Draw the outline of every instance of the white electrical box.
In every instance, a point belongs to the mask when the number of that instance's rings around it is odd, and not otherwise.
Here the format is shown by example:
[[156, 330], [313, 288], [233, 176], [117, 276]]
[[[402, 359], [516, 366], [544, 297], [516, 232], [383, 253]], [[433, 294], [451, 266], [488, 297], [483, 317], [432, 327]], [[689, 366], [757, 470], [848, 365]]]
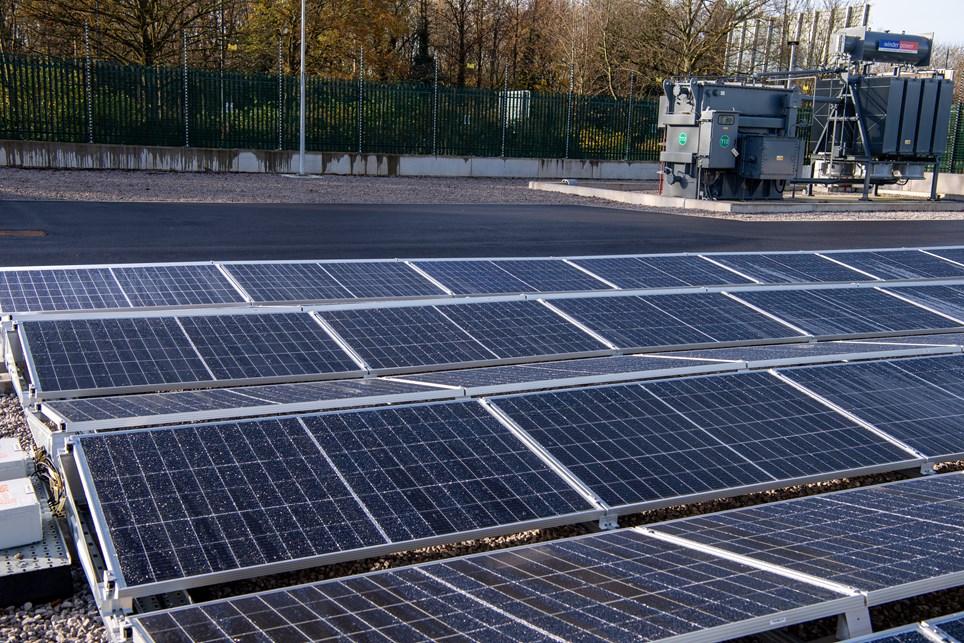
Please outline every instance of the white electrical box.
[[32, 484], [28, 478], [20, 478], [0, 482], [0, 550], [15, 547], [19, 547], [43, 540], [42, 527], [41, 508]]
[[24, 478], [28, 476], [27, 466], [29, 455], [21, 449], [19, 441], [15, 438], [0, 438], [0, 481], [9, 480], [19, 478]]

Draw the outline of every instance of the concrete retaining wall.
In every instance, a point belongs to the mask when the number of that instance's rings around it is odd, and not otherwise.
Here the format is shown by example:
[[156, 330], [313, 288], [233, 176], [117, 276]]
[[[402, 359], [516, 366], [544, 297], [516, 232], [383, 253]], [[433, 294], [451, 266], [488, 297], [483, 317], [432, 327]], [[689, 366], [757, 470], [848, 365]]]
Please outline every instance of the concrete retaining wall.
[[[80, 169], [115, 169], [132, 170], [293, 173], [298, 170], [298, 153], [283, 151], [106, 145], [0, 140], [0, 166], [31, 168]], [[409, 156], [399, 155], [324, 153], [310, 152], [305, 157], [305, 171], [312, 174], [388, 176], [513, 177], [552, 179], [571, 178], [584, 179], [636, 180], [654, 178], [659, 169], [657, 163], [547, 159]]]
[[[950, 196], [960, 196], [964, 195], [964, 174], [949, 174], [943, 173], [938, 175], [938, 185], [937, 189], [939, 194]], [[887, 189], [892, 189], [907, 192], [929, 195], [931, 189], [932, 173], [927, 172], [924, 180], [909, 181], [905, 186], [887, 186]]]

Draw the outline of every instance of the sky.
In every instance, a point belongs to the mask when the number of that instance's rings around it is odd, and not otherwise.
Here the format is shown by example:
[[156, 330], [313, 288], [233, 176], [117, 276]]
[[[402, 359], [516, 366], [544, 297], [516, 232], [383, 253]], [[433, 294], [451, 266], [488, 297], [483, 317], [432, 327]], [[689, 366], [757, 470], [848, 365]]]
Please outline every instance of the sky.
[[875, 29], [886, 29], [892, 31], [918, 34], [925, 33], [934, 33], [936, 40], [943, 43], [964, 44], [964, 0], [868, 0], [871, 6], [870, 17], [870, 26]]

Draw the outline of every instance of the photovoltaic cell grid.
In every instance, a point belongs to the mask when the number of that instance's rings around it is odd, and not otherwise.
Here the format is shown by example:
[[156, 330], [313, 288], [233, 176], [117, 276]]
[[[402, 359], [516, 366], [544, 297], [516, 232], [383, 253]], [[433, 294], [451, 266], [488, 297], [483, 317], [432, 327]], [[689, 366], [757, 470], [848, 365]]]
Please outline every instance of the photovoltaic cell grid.
[[[844, 342], [830, 342], [824, 341], [761, 346], [753, 346], [711, 349], [701, 349], [662, 354], [669, 356], [689, 357], [706, 359], [739, 360], [751, 363], [778, 360], [808, 360], [824, 358], [828, 361], [866, 353], [875, 354], [913, 348], [913, 346], [890, 346], [876, 343]], [[964, 335], [960, 340], [964, 343]]]
[[932, 626], [953, 637], [958, 641], [964, 641], [964, 614], [957, 614], [945, 618], [935, 619], [926, 622]]
[[601, 290], [610, 289], [607, 285], [561, 260], [544, 259], [540, 260], [495, 260], [493, 264], [519, 279], [535, 287], [537, 292], [555, 292]]
[[409, 266], [402, 262], [346, 262], [342, 263], [326, 263], [318, 264], [334, 279], [357, 298], [386, 298], [401, 297], [442, 296], [446, 293], [419, 274]]
[[878, 252], [839, 252], [827, 253], [827, 256], [882, 279], [889, 280], [964, 277], [964, 267], [917, 250], [891, 250]]
[[870, 281], [872, 278], [814, 254], [808, 253], [776, 253], [772, 254], [751, 254], [715, 255], [711, 258], [765, 284], [784, 283], [833, 282], [848, 282]]
[[784, 481], [906, 461], [912, 456], [766, 373], [751, 373], [683, 379], [496, 398], [494, 403], [612, 507], [776, 481]]
[[299, 302], [354, 299], [355, 295], [337, 281], [319, 265], [314, 263], [256, 263], [254, 264], [226, 264], [225, 268], [251, 297], [256, 302]]
[[286, 377], [357, 371], [361, 370], [311, 316], [301, 313], [282, 314], [254, 314], [182, 317], [179, 320], [192, 343], [218, 380], [277, 377]]
[[112, 268], [111, 270], [133, 307], [189, 306], [244, 303], [244, 299], [215, 265], [171, 265], [151, 267], [144, 266]]
[[651, 540], [630, 529], [616, 532], [559, 541], [316, 584], [173, 610], [158, 614], [132, 617], [135, 629], [156, 643], [206, 640], [219, 641], [263, 633], [272, 640], [371, 639], [424, 641], [454, 639], [477, 641], [562, 640], [655, 640], [765, 617], [775, 622], [782, 613], [839, 599], [841, 595], [710, 555]]
[[958, 323], [871, 288], [769, 291], [741, 292], [737, 294], [739, 298], [785, 320], [815, 336], [836, 336], [853, 334], [897, 332], [958, 327]]
[[845, 410], [930, 457], [944, 457], [964, 453], [964, 356], [942, 357], [790, 369], [783, 372], [785, 376], [801, 384]]
[[946, 474], [906, 482], [894, 483], [736, 510], [653, 525], [655, 531], [672, 534], [870, 592], [964, 571], [964, 536], [960, 528], [964, 515], [964, 475]]
[[701, 258], [697, 256], [654, 256], [650, 257], [634, 257], [588, 258], [574, 259], [573, 262], [623, 289], [646, 288], [673, 288], [752, 283], [751, 281]]
[[932, 639], [928, 638], [918, 629], [917, 625], [910, 625], [894, 630], [855, 638], [851, 639], [847, 639], [844, 643], [933, 643]]
[[887, 290], [901, 296], [955, 318], [964, 320], [964, 287], [958, 286], [916, 286], [912, 287], [888, 287]]
[[117, 421], [120, 426], [129, 426], [128, 421], [142, 417], [142, 424], [160, 423], [157, 418], [185, 414], [249, 409], [253, 408], [293, 404], [324, 403], [342, 399], [345, 407], [354, 405], [351, 400], [369, 400], [374, 397], [414, 394], [430, 390], [423, 386], [390, 380], [369, 378], [287, 384], [277, 384], [234, 388], [111, 396], [84, 399], [52, 400], [43, 406], [69, 423]]
[[482, 260], [454, 260], [452, 261], [432, 261], [418, 262], [414, 264], [457, 295], [467, 295], [484, 293], [497, 294], [537, 292], [539, 288], [515, 276], [490, 261]]
[[18, 312], [40, 312], [87, 309], [129, 308], [130, 304], [110, 271], [106, 269], [52, 269], [0, 271], [0, 311], [5, 313]]
[[465, 402], [367, 411], [84, 436], [79, 441], [97, 497], [90, 500], [93, 510], [102, 513], [124, 582], [129, 587], [282, 561], [293, 561], [371, 546], [431, 536], [456, 537], [459, 533], [593, 512], [594, 508], [476, 403]]
[[551, 304], [621, 348], [643, 348], [682, 345], [697, 345], [723, 342], [800, 337], [798, 333], [754, 310], [721, 294], [660, 295], [647, 297], [594, 297], [550, 300]]
[[99, 319], [21, 322], [20, 328], [32, 354], [35, 368], [33, 380], [39, 391], [62, 392], [90, 389], [201, 382], [213, 379], [174, 318], [133, 318], [129, 319]]

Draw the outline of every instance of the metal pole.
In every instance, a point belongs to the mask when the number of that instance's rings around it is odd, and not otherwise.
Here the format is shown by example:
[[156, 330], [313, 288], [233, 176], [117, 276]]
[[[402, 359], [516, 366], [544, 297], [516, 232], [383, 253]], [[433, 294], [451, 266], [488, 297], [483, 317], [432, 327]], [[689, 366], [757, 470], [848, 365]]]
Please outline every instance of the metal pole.
[[564, 158], [569, 159], [569, 154], [572, 119], [572, 110], [574, 86], [574, 64], [570, 64], [570, 78], [567, 113], [565, 148], [565, 154]]
[[283, 94], [282, 90], [283, 86], [282, 59], [282, 39], [279, 34], [278, 41], [278, 115], [277, 119], [278, 135], [278, 150], [281, 150], [283, 145], [282, 121], [283, 103]]
[[306, 116], [305, 112], [306, 98], [306, 80], [305, 57], [306, 42], [305, 39], [306, 5], [306, 0], [301, 0], [300, 68], [300, 105], [299, 128], [299, 175], [305, 175], [305, 164]]
[[359, 47], [359, 83], [358, 106], [358, 153], [362, 154], [363, 138], [363, 95], [364, 87], [363, 80], [364, 66], [364, 47]]
[[629, 161], [632, 120], [633, 112], [633, 100], [635, 77], [635, 72], [633, 71], [630, 76], [630, 80], [628, 100], [627, 121], [625, 149], [625, 161]]
[[85, 20], [84, 25], [85, 57], [85, 77], [87, 108], [88, 132], [88, 142], [93, 145], [92, 93], [91, 68], [89, 38], [89, 29], [88, 24]]
[[504, 84], [504, 88], [502, 100], [503, 115], [502, 124], [501, 149], [501, 157], [505, 159], [506, 153], [506, 135], [508, 116], [508, 80], [509, 64], [507, 60], [505, 63]]
[[188, 77], [187, 54], [187, 44], [186, 31], [182, 31], [183, 55], [183, 85], [184, 95], [184, 135], [185, 147], [190, 147], [189, 140], [189, 114], [188, 91]]
[[434, 78], [433, 101], [433, 119], [432, 142], [432, 152], [433, 156], [437, 155], [437, 135], [438, 113], [439, 83], [438, 83], [439, 65], [437, 51], [434, 57]]
[[[789, 72], [791, 73], [794, 71], [797, 42], [791, 40], [790, 45], [790, 51]], [[786, 88], [790, 88], [791, 84], [791, 79], [789, 76], [786, 80]]]

